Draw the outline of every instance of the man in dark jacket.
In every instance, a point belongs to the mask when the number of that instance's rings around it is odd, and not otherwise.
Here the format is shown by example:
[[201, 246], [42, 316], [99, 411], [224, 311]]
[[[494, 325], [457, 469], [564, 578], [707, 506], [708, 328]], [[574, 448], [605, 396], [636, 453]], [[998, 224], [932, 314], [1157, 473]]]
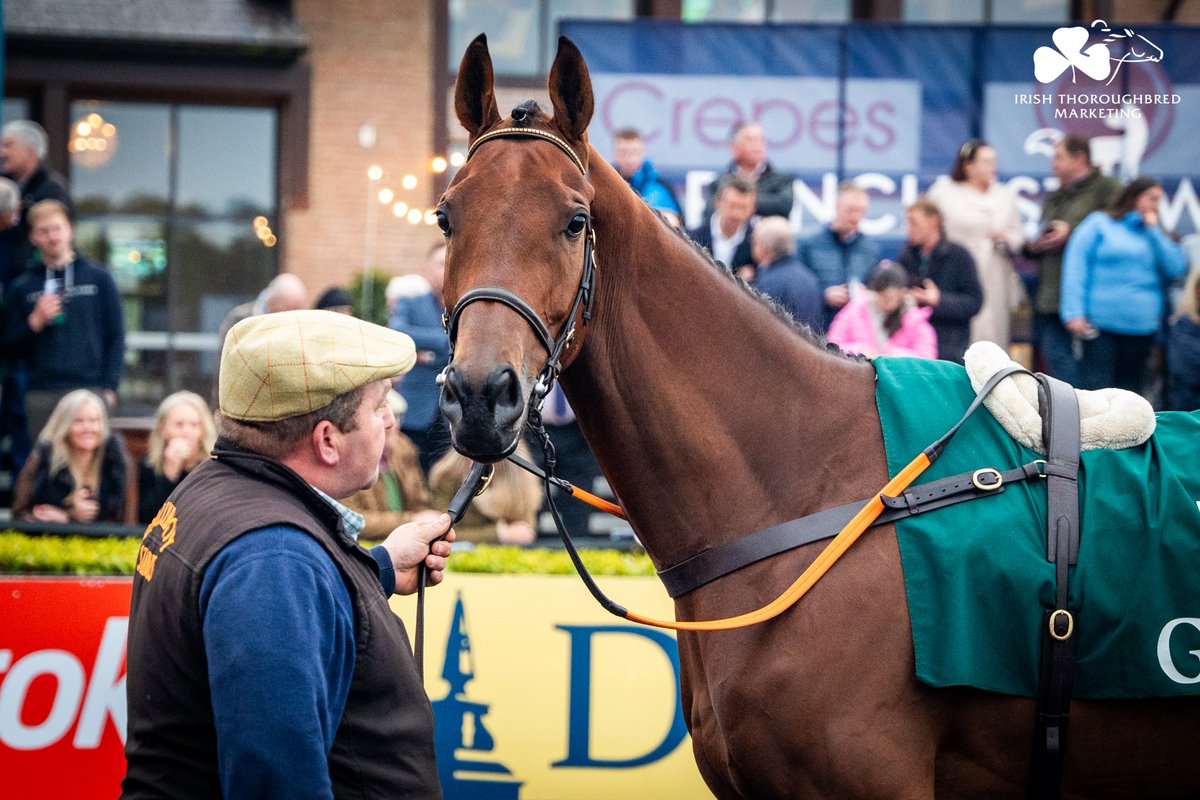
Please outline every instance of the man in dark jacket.
[[879, 246], [858, 229], [869, 207], [869, 196], [866, 190], [851, 181], [844, 181], [838, 188], [834, 218], [829, 224], [800, 243], [798, 247], [798, 259], [817, 275], [822, 287], [824, 310], [823, 329], [827, 329], [834, 317], [849, 301], [856, 284], [864, 284], [880, 261]]
[[816, 275], [795, 257], [796, 244], [788, 221], [782, 217], [768, 217], [759, 221], [752, 234], [752, 244], [755, 260], [760, 264], [752, 286], [769, 297], [790, 313], [795, 320], [815, 331], [821, 330], [823, 319], [820, 284]]
[[42, 200], [28, 212], [32, 241], [41, 252], [41, 260], [14, 280], [5, 295], [5, 342], [11, 356], [24, 358], [27, 378], [26, 411], [31, 435], [36, 437], [60, 398], [72, 389], [89, 388], [102, 395], [111, 408], [115, 403], [124, 361], [124, 331], [123, 314], [117, 289], [106, 269], [74, 252], [73, 231], [66, 207], [56, 200]]
[[18, 271], [34, 256], [33, 247], [29, 240], [30, 229], [27, 217], [29, 210], [38, 202], [48, 199], [56, 200], [65, 206], [70, 217], [74, 211], [65, 179], [46, 165], [48, 142], [44, 129], [36, 123], [28, 120], [15, 120], [4, 125], [0, 132], [0, 158], [3, 174], [19, 185], [22, 211], [19, 226], [19, 235], [15, 237], [16, 249], [10, 259], [18, 265]]
[[432, 709], [418, 674], [403, 623], [388, 606], [389, 595], [415, 592], [417, 565], [426, 564], [430, 585], [440, 582], [453, 537], [448, 516], [400, 526], [369, 552], [357, 543], [364, 519], [338, 501], [375, 482], [388, 429], [396, 423], [386, 401], [392, 379], [411, 368], [416, 354], [408, 336], [333, 311], [303, 310], [253, 316], [232, 327], [221, 356], [219, 401], [221, 436], [211, 458], [192, 471], [162, 506], [142, 541], [132, 591], [127, 652], [128, 737], [123, 797], [441, 797], [435, 758]]
[[1060, 188], [1046, 196], [1043, 204], [1041, 233], [1024, 245], [1024, 253], [1038, 261], [1038, 284], [1034, 302], [1034, 321], [1037, 344], [1048, 373], [1072, 385], [1079, 383], [1078, 367], [1072, 349], [1072, 334], [1065, 328], [1059, 315], [1059, 306], [1063, 256], [1068, 236], [1086, 216], [1109, 205], [1122, 187], [1117, 180], [1103, 175], [1091, 164], [1089, 139], [1079, 134], [1070, 134], [1055, 145], [1051, 166], [1060, 183]]
[[713, 215], [699, 226], [688, 231], [688, 236], [694, 241], [709, 250], [715, 260], [727, 266], [746, 282], [753, 280], [756, 265], [751, 250], [751, 237], [755, 204], [755, 190], [753, 184], [736, 175], [727, 175], [719, 179], [715, 193], [716, 203]]
[[970, 320], [982, 307], [983, 293], [973, 258], [965, 248], [945, 239], [941, 214], [936, 205], [922, 197], [913, 203], [907, 210], [908, 240], [898, 259], [912, 278], [914, 286], [909, 290], [919, 305], [933, 308], [929, 321], [937, 334], [939, 359], [962, 363], [965, 352], [970, 343]]
[[[794, 177], [789, 173], [777, 171], [767, 159], [766, 139], [761, 125], [755, 122], [741, 122], [734, 127], [730, 136], [730, 149], [732, 158], [723, 175], [736, 175], [748, 181], [756, 188], [756, 214], [761, 217], [772, 216], [790, 216], [794, 200]], [[708, 200], [705, 212], [706, 219], [713, 214], [719, 179], [708, 187]]]

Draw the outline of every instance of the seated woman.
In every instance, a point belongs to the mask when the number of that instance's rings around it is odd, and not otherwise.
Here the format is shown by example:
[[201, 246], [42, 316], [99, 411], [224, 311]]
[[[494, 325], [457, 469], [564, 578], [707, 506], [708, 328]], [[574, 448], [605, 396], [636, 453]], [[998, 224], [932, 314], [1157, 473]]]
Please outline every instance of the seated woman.
[[848, 352], [873, 357], [880, 355], [937, 358], [937, 336], [929, 321], [932, 308], [918, 306], [908, 292], [909, 276], [903, 268], [891, 262], [881, 263], [869, 277], [866, 291], [851, 299], [833, 319], [826, 338]]
[[180, 391], [170, 395], [161, 402], [156, 413], [154, 427], [150, 435], [146, 460], [139, 466], [138, 501], [138, 522], [149, 523], [171, 493], [194, 467], [209, 457], [216, 438], [212, 414], [204, 400], [194, 392]]
[[[536, 537], [536, 519], [543, 500], [543, 488], [540, 479], [507, 461], [495, 463], [495, 471], [486, 489], [472, 500], [461, 522], [454, 526], [458, 541], [470, 541], [475, 543], [524, 545], [532, 543]], [[445, 509], [469, 473], [472, 461], [452, 450], [437, 459], [430, 473], [430, 483], [435, 508]], [[517, 447], [517, 454], [528, 460], [533, 460], [529, 449], [523, 441]]]
[[434, 518], [439, 515], [431, 507], [429, 491], [419, 460], [419, 454], [416, 444], [401, 432], [401, 425], [406, 408], [406, 400], [398, 392], [390, 391], [387, 400], [396, 422], [388, 431], [378, 477], [374, 485], [360, 491], [343, 501], [345, 505], [363, 514], [365, 521], [362, 537], [368, 539], [382, 539], [400, 525], [427, 517]]
[[76, 390], [65, 395], [57, 404], [19, 476], [14, 491], [13, 516], [20, 519], [59, 523], [80, 522], [124, 522], [128, 461], [122, 441], [111, 433], [105, 405], [99, 396], [88, 390]]

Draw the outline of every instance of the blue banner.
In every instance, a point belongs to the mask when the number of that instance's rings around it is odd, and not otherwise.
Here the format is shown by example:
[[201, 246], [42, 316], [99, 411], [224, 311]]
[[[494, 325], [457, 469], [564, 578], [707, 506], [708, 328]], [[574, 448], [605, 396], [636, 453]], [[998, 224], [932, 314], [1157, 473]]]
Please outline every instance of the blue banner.
[[597, 97], [591, 139], [601, 153], [611, 155], [613, 132], [631, 126], [643, 132], [649, 157], [685, 199], [687, 222], [696, 225], [703, 206], [703, 187], [729, 163], [729, 131], [738, 121], [753, 120], [762, 123], [772, 164], [797, 178], [792, 220], [798, 234], [812, 231], [831, 218], [837, 182], [852, 177], [872, 191], [872, 209], [863, 231], [896, 244], [902, 235], [903, 208], [950, 168], [963, 141], [977, 136], [996, 146], [1001, 178], [1020, 194], [1022, 215], [1032, 234], [1036, 227], [1042, 195], [1058, 186], [1049, 163], [1055, 142], [1068, 133], [1090, 136], [1097, 165], [1122, 179], [1145, 173], [1162, 179], [1167, 189], [1163, 222], [1179, 235], [1200, 231], [1200, 207], [1194, 187], [1200, 178], [1200, 152], [1192, 140], [1200, 125], [1200, 28], [1188, 26], [1123, 26], [1102, 21], [1054, 26], [782, 25], [688, 24], [650, 20], [628, 22], [563, 21], [561, 31], [575, 41], [587, 59]]

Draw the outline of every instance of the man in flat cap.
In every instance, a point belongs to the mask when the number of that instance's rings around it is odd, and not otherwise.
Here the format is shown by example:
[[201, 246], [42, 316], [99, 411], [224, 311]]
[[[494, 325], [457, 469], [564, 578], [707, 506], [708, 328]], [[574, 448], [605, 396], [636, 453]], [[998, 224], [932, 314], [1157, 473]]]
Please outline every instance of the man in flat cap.
[[415, 592], [417, 564], [426, 563], [430, 585], [440, 582], [453, 537], [449, 517], [401, 526], [370, 551], [356, 543], [363, 518], [337, 501], [375, 482], [387, 430], [395, 422], [386, 401], [391, 381], [413, 366], [414, 342], [401, 333], [329, 311], [303, 310], [251, 317], [232, 327], [224, 343], [219, 378], [220, 437], [211, 459], [194, 469], [163, 506], [143, 537], [134, 578], [127, 651], [128, 763], [122, 797], [441, 797], [434, 755], [432, 710], [416, 669], [404, 626], [387, 605], [390, 594]]

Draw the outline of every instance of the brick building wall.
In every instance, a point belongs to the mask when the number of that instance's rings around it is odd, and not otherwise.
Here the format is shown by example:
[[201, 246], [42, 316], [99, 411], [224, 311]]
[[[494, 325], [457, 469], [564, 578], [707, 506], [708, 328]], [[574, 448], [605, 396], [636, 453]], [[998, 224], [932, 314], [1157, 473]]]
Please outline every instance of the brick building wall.
[[[300, 275], [315, 298], [327, 285], [345, 284], [362, 269], [367, 249], [369, 166], [380, 165], [385, 174], [374, 188], [389, 187], [410, 206], [428, 209], [437, 201], [428, 165], [433, 153], [433, 82], [434, 0], [339, 0], [294, 0], [293, 11], [310, 38], [309, 60], [312, 68], [308, 207], [285, 209], [283, 269]], [[430, 245], [440, 237], [436, 227], [395, 218], [390, 203], [376, 207], [375, 265], [394, 275], [418, 270]], [[365, 123], [374, 126], [376, 140], [372, 148], [361, 147], [358, 134]], [[415, 189], [405, 192], [399, 183], [405, 174], [414, 174], [420, 181]]]

